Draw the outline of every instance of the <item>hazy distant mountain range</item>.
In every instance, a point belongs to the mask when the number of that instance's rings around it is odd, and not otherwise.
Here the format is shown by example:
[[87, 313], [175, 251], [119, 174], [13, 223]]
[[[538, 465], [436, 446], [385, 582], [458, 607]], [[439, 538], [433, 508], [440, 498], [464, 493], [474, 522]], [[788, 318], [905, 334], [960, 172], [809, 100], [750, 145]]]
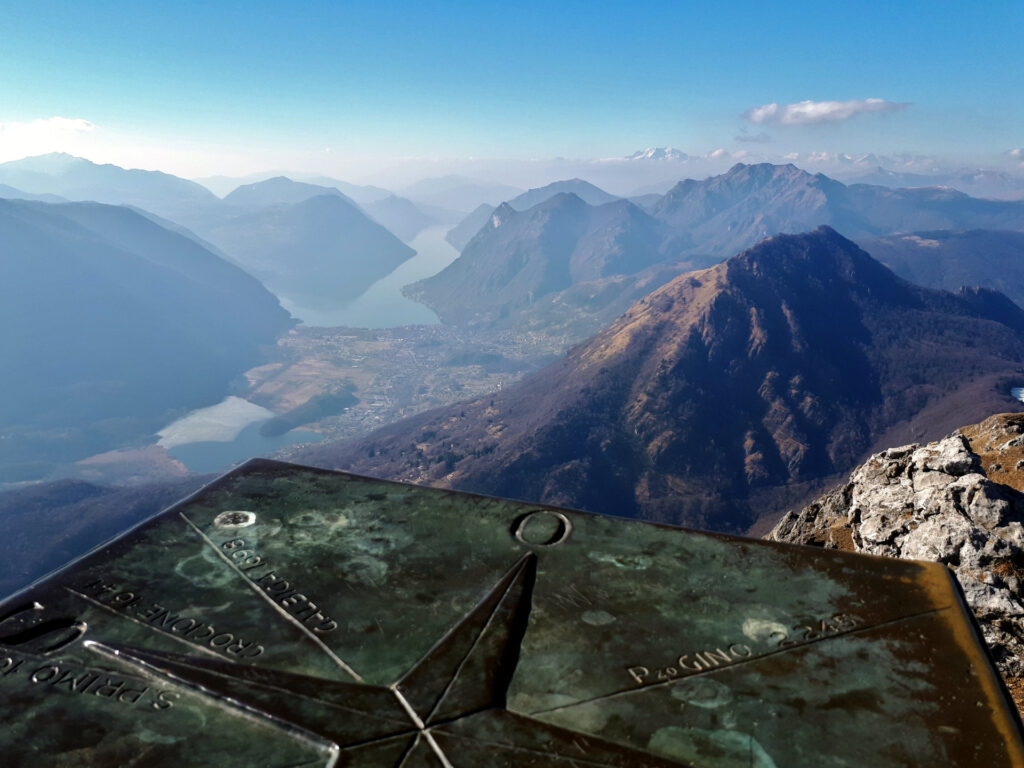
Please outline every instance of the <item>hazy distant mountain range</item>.
[[975, 197], [1008, 200], [1024, 200], [1024, 177], [1012, 175], [1001, 171], [985, 170], [967, 170], [927, 174], [892, 171], [879, 166], [866, 173], [857, 175], [850, 179], [848, 183], [860, 183], [893, 187], [904, 187], [946, 186]]
[[205, 186], [221, 198], [225, 197], [233, 191], [240, 187], [254, 184], [274, 178], [284, 177], [322, 187], [336, 188], [350, 198], [360, 204], [384, 199], [394, 193], [386, 189], [370, 185], [360, 185], [321, 175], [296, 174], [281, 172], [269, 172], [243, 177], [213, 176], [193, 179], [198, 183]]
[[[583, 209], [547, 222], [542, 228], [495, 234], [493, 212], [480, 200], [506, 194], [509, 208], [523, 213], [565, 192], [596, 208], [618, 198], [579, 178], [562, 181], [527, 191], [455, 176], [424, 180], [403, 191], [416, 199], [391, 195], [387, 190], [323, 178], [330, 186], [278, 177], [238, 187], [222, 200], [197, 184], [159, 172], [127, 170], [58, 154], [0, 164], [0, 183], [11, 187], [0, 195], [49, 195], [132, 205], [182, 226], [254, 274], [294, 306], [325, 307], [348, 302], [413, 254], [394, 241], [411, 239], [455, 208], [473, 203], [477, 206], [447, 237], [461, 252], [479, 235], [490, 233], [445, 271], [410, 288], [410, 294], [454, 320], [493, 322], [544, 300], [557, 311], [559, 292], [592, 280], [635, 275], [652, 268], [667, 279], [669, 263], [685, 269], [710, 264], [777, 232], [802, 232], [824, 223], [857, 240], [905, 232], [978, 229], [1024, 230], [1024, 203], [981, 200], [944, 187], [899, 189], [867, 184], [846, 185], [820, 174], [809, 174], [791, 165], [736, 165], [727, 173], [700, 181], [682, 180], [661, 197], [651, 193], [635, 199], [646, 218], [636, 213], [602, 229], [599, 216]], [[656, 162], [665, 167], [685, 167], [683, 154], [666, 147], [636, 152], [629, 162]], [[615, 297], [633, 296], [633, 288], [618, 281]], [[338, 198], [332, 203], [305, 205], [310, 198], [322, 195]], [[600, 313], [619, 304], [597, 306], [588, 301]], [[545, 262], [543, 277], [536, 273], [539, 260]], [[581, 264], [604, 264], [588, 272]], [[651, 272], [640, 281], [650, 288]], [[353, 200], [340, 187], [360, 197]]]
[[[572, 179], [552, 183], [543, 187], [531, 189], [516, 196], [503, 204], [517, 211], [523, 211], [545, 202], [559, 194], [572, 194], [590, 205], [598, 206], [620, 199], [581, 179]], [[497, 207], [483, 204], [475, 209], [455, 227], [447, 233], [446, 238], [460, 253], [469, 242], [488, 220]]]
[[128, 207], [86, 203], [55, 204], [0, 200], [0, 237], [5, 275], [0, 283], [0, 326], [9, 330], [0, 337], [0, 438], [0, 462], [7, 479], [37, 476], [55, 462], [80, 458], [143, 436], [162, 426], [173, 412], [211, 403], [225, 395], [229, 381], [257, 362], [259, 345], [271, 343], [293, 323], [277, 301], [257, 280], [185, 236], [164, 228]]
[[[63, 195], [130, 204], [158, 216], [162, 226], [185, 225], [182, 233], [232, 258], [296, 307], [326, 308], [350, 301], [413, 254], [398, 241], [411, 239], [436, 220], [424, 207], [446, 216], [442, 207], [514, 191], [499, 217], [483, 203], [450, 232], [447, 239], [466, 253], [444, 271], [409, 288], [409, 295], [435, 309], [449, 322], [537, 323], [539, 318], [605, 318], [636, 297], [640, 286], [649, 289], [675, 272], [710, 264], [775, 233], [804, 231], [824, 223], [859, 241], [904, 232], [976, 229], [1024, 230], [1024, 203], [975, 199], [950, 189], [936, 187], [901, 189], [861, 184], [846, 185], [820, 174], [809, 174], [791, 165], [737, 165], [721, 176], [680, 182], [663, 195], [647, 194], [615, 213], [590, 211], [619, 199], [582, 179], [569, 179], [527, 191], [455, 177], [423, 180], [404, 191], [428, 202], [419, 204], [378, 187], [358, 186], [323, 177], [330, 186], [278, 177], [240, 186], [220, 200], [197, 184], [165, 174], [103, 166], [65, 155], [47, 155], [0, 165], [0, 183], [10, 183], [6, 195]], [[666, 147], [636, 152], [629, 161], [682, 164], [684, 154]], [[555, 217], [544, 207], [552, 198], [570, 192], [588, 206], [565, 207]], [[961, 273], [972, 282], [991, 285], [981, 269]], [[512, 216], [541, 206], [539, 212], [527, 218]], [[328, 196], [335, 200], [312, 205], [309, 199]], [[338, 187], [360, 195], [357, 202]], [[509, 226], [500, 231], [494, 224], [498, 219]]]
[[[411, 202], [375, 188], [345, 185], [367, 199], [361, 206], [338, 189], [279, 177], [240, 186], [221, 200], [199, 184], [159, 172], [128, 170], [110, 165], [99, 165], [67, 155], [53, 154], [0, 164], [0, 183], [10, 184], [10, 190], [0, 189], [0, 196], [25, 197], [27, 192], [41, 199], [61, 200], [52, 193], [71, 199], [130, 205], [189, 229], [189, 235], [217, 248], [295, 306], [336, 306], [355, 297], [414, 253], [399, 241], [411, 238], [435, 221]], [[306, 202], [317, 196], [334, 196], [335, 202], [311, 205]]]
[[[600, 276], [629, 275], [657, 264], [679, 263], [685, 268], [706, 266], [774, 234], [806, 231], [826, 223], [850, 238], [860, 239], [927, 229], [955, 230], [973, 228], [1024, 230], [1024, 203], [976, 199], [947, 188], [896, 189], [860, 184], [848, 186], [820, 174], [810, 174], [791, 165], [737, 165], [725, 174], [700, 181], [683, 180], [658, 199], [644, 199], [645, 206], [617, 225], [594, 224], [601, 219], [586, 206], [564, 207], [556, 218], [547, 214], [544, 201], [517, 217], [515, 200], [503, 207], [499, 216], [479, 208], [447, 236], [457, 246], [465, 240], [460, 257], [439, 274], [408, 287], [408, 295], [434, 309], [445, 322], [492, 322], [516, 311], [526, 312], [540, 298], [581, 282], [584, 262], [601, 263]], [[581, 187], [575, 180], [532, 191], [518, 198], [522, 203], [547, 200], [566, 186]], [[480, 222], [476, 233], [466, 240], [469, 230]], [[618, 249], [619, 258], [606, 257]]]
[[608, 328], [548, 368], [499, 393], [399, 422], [355, 443], [316, 446], [302, 455], [304, 460], [370, 474], [722, 530], [742, 530], [784, 496], [851, 467], [880, 438], [912, 420], [915, 431], [930, 437], [961, 421], [1008, 407], [1010, 381], [1017, 381], [1024, 349], [1024, 312], [999, 294], [975, 290], [959, 295], [920, 288], [903, 281], [835, 231], [824, 227], [810, 234], [777, 236], [714, 267], [680, 276], [638, 303]]
[[897, 189], [861, 184], [847, 186], [821, 174], [810, 174], [791, 165], [737, 165], [725, 174], [701, 181], [685, 180], [674, 186], [651, 211], [654, 217], [685, 232], [692, 250], [723, 257], [775, 233], [803, 231], [826, 223], [850, 238], [855, 238], [926, 229], [962, 229], [967, 228], [1024, 229], [1024, 203], [978, 200], [953, 190], [941, 188]]
[[391, 191], [377, 186], [369, 185], [360, 185], [329, 177], [321, 176], [297, 177], [301, 181], [324, 187], [335, 188], [360, 205], [377, 202], [394, 195]]
[[529, 190], [514, 198], [506, 203], [512, 208], [519, 211], [524, 211], [548, 200], [557, 195], [564, 194], [572, 194], [592, 206], [599, 206], [620, 199], [581, 179], [576, 178], [568, 180], [554, 182], [543, 187]]
[[259, 207], [235, 215], [220, 217], [199, 231], [276, 294], [297, 305], [314, 308], [332, 308], [357, 297], [376, 281], [416, 253], [337, 190], [299, 201]]
[[0, 184], [0, 198], [9, 199], [18, 199], [45, 202], [68, 202], [67, 199], [57, 195], [45, 193], [41, 194], [36, 194], [28, 193], [5, 184]]
[[[769, 152], [745, 152], [746, 158], [733, 157], [748, 164], [769, 163], [779, 164], [792, 163], [800, 167], [825, 174], [848, 185], [861, 183], [897, 188], [947, 186], [974, 197], [1004, 200], [1024, 200], [1024, 173], [988, 168], [950, 167], [941, 158], [909, 154], [889, 156], [872, 154], [816, 153], [774, 156]], [[718, 153], [728, 158], [728, 153], [719, 151], [706, 156], [692, 155], [671, 147], [652, 147], [637, 151], [619, 160], [607, 160], [594, 170], [593, 176], [578, 166], [572, 171], [603, 183], [618, 181], [617, 189], [628, 178], [634, 179], [632, 196], [653, 192], [662, 194], [681, 178], [700, 178], [716, 171], [712, 162]], [[740, 134], [736, 139], [747, 143], [752, 148], [770, 138], [767, 134]], [[632, 173], [608, 174], [610, 169], [626, 169]]]
[[459, 176], [446, 176], [422, 180], [400, 190], [401, 194], [419, 204], [423, 203], [455, 211], [468, 212], [483, 204], [496, 205], [520, 194], [522, 190], [516, 187], [504, 184], [483, 182]]
[[356, 206], [355, 202], [336, 188], [295, 181], [282, 175], [262, 181], [239, 186], [223, 198], [223, 203], [227, 206], [249, 212], [272, 206], [295, 204], [320, 195], [332, 195], [340, 197], [351, 205]]
[[9, 185], [25, 192], [37, 194], [50, 193], [72, 200], [119, 204], [129, 203], [179, 222], [199, 208], [219, 202], [215, 195], [200, 184], [157, 171], [128, 170], [112, 165], [99, 165], [87, 160], [60, 153], [56, 153], [7, 162], [0, 164], [0, 183]]
[[411, 201], [405, 198], [394, 195], [390, 195], [382, 199], [362, 204], [362, 208], [375, 220], [403, 241], [410, 242], [423, 230], [437, 223], [436, 219], [418, 207]]
[[[320, 195], [331, 195], [339, 197], [354, 207], [362, 211], [404, 241], [412, 240], [421, 230], [435, 223], [434, 219], [421, 211], [411, 201], [386, 192], [381, 196], [359, 203], [336, 187], [296, 181], [282, 176], [238, 187], [223, 198], [223, 204], [252, 213], [271, 206], [296, 204]], [[345, 185], [352, 188], [356, 185]]]

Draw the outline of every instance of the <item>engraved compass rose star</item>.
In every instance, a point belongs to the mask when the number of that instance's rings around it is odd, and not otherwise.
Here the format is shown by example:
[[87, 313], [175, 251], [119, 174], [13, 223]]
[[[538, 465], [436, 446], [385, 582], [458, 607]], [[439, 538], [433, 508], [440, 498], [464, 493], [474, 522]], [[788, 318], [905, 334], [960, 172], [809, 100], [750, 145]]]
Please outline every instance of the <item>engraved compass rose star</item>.
[[341, 682], [219, 661], [194, 658], [89, 641], [88, 648], [173, 680], [238, 707], [331, 744], [333, 754], [327, 765], [354, 768], [575, 768], [602, 766], [617, 768], [678, 768], [681, 764], [507, 711], [505, 697], [518, 661], [520, 645], [526, 631], [536, 570], [536, 555], [529, 554], [517, 562], [481, 601], [397, 682], [387, 687]]

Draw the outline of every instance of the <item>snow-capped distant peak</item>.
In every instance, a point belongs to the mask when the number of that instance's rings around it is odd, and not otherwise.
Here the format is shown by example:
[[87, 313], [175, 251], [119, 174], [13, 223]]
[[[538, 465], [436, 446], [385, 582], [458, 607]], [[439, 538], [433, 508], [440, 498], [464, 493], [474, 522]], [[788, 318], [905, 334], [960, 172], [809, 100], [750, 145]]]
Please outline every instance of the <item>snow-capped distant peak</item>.
[[669, 147], [658, 147], [639, 150], [626, 158], [630, 160], [664, 160], [683, 161], [687, 159], [688, 155], [680, 150]]

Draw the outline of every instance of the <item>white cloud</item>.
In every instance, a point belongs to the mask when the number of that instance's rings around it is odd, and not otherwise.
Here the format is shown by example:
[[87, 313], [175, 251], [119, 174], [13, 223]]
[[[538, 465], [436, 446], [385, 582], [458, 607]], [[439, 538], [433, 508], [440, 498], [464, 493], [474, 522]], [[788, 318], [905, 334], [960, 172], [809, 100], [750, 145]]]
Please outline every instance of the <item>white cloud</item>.
[[95, 124], [85, 119], [55, 116], [48, 118], [38, 118], [30, 121], [18, 122], [0, 122], [0, 161], [18, 159], [27, 156], [63, 151], [73, 153], [82, 147], [83, 141], [97, 130]]
[[784, 125], [800, 125], [846, 121], [862, 113], [899, 111], [910, 105], [905, 102], [893, 102], [875, 98], [858, 100], [842, 101], [813, 101], [809, 100], [787, 105], [780, 105], [774, 102], [750, 109], [743, 116], [754, 124], [778, 123]]
[[1024, 159], [1024, 148], [1018, 148], [1007, 151], [1007, 154], [1011, 157], [1015, 159]]

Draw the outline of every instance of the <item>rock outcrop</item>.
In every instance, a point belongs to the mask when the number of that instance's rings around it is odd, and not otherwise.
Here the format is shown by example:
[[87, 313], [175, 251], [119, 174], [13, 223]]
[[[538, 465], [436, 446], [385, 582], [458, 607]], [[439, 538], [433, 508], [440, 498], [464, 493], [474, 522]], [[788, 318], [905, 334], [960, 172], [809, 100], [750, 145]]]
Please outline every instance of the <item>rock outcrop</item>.
[[921, 446], [916, 444], [890, 449], [875, 455], [854, 471], [848, 482], [798, 512], [788, 512], [766, 537], [773, 540], [814, 545], [878, 555], [944, 563], [954, 571], [977, 618], [1000, 671], [1008, 678], [1024, 677], [1024, 494], [1021, 490], [1024, 465], [1024, 414], [1002, 414], [957, 431], [940, 441]]

